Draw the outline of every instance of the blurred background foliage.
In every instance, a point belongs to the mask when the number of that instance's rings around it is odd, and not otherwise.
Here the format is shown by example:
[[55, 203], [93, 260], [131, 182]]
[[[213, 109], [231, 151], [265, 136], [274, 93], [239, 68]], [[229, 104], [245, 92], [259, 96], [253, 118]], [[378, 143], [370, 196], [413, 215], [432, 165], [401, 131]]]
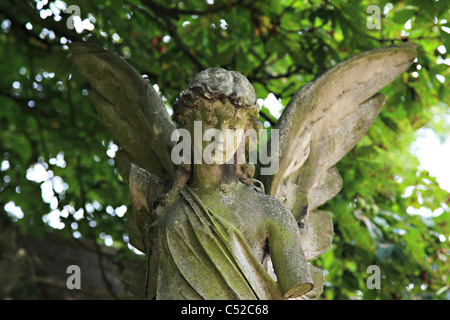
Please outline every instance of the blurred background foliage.
[[[157, 0], [57, 1], [38, 0], [14, 1], [0, 0], [0, 7], [0, 130], [0, 213], [14, 221], [22, 233], [38, 237], [48, 231], [68, 237], [90, 239], [100, 244], [118, 248], [119, 258], [126, 259], [134, 255], [123, 226], [129, 201], [127, 188], [117, 171], [114, 160], [118, 148], [95, 112], [88, 97], [89, 87], [68, 62], [68, 42], [89, 40], [122, 56], [158, 89], [170, 112], [172, 103], [197, 72], [209, 67], [222, 67], [240, 72], [252, 82], [262, 105], [261, 120], [268, 128], [275, 124], [281, 110], [300, 87], [337, 63], [362, 51], [405, 41], [418, 43], [418, 57], [414, 64], [391, 85], [383, 90], [387, 97], [386, 105], [366, 136], [337, 166], [344, 181], [342, 192], [322, 208], [333, 216], [335, 231], [333, 247], [313, 264], [325, 269], [326, 283], [321, 299], [450, 299], [450, 194], [420, 164], [413, 151], [414, 142], [422, 130], [432, 130], [442, 143], [449, 141], [450, 123], [448, 80], [450, 60], [450, 11], [447, 1], [430, 1], [262, 0], [200, 0], [166, 1]], [[382, 275], [381, 290], [368, 290], [366, 283], [369, 265], [379, 265]], [[71, 16], [75, 11], [65, 12], [70, 5], [78, 5], [80, 17]], [[370, 29], [378, 12], [380, 28]], [[68, 28], [68, 19], [73, 19], [75, 29]], [[368, 11], [370, 5], [376, 5], [379, 11]]]

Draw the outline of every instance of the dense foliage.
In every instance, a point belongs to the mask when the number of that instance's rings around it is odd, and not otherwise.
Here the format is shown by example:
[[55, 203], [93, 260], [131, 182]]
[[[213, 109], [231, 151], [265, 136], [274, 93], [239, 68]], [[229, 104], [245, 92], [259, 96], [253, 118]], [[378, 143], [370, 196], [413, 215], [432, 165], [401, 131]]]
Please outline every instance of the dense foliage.
[[[323, 207], [333, 215], [335, 234], [333, 248], [312, 264], [325, 269], [327, 279], [322, 299], [404, 299], [419, 298], [450, 299], [450, 195], [424, 170], [410, 150], [420, 128], [428, 127], [447, 140], [450, 129], [448, 118], [449, 89], [445, 79], [449, 75], [450, 13], [447, 1], [359, 1], [329, 0], [299, 1], [207, 0], [163, 1], [158, 0], [56, 1], [39, 0], [15, 1], [2, 0], [0, 4], [1, 77], [0, 82], [0, 214], [7, 214], [20, 228], [21, 232], [38, 236], [49, 230], [71, 237], [91, 239], [103, 244], [116, 246], [123, 257], [131, 255], [123, 225], [129, 200], [127, 187], [115, 168], [114, 158], [118, 148], [96, 114], [88, 97], [89, 88], [67, 60], [69, 41], [92, 41], [122, 56], [159, 89], [169, 108], [192, 77], [204, 68], [218, 66], [242, 72], [253, 84], [259, 99], [278, 100], [284, 106], [300, 87], [340, 61], [362, 51], [404, 41], [415, 41], [418, 45], [418, 60], [383, 92], [388, 96], [386, 105], [366, 136], [337, 166], [344, 181], [342, 192]], [[366, 283], [369, 265], [379, 265], [382, 275], [381, 289], [368, 289]], [[274, 124], [279, 114], [264, 103], [261, 118], [267, 128]], [[79, 7], [80, 19], [63, 11], [71, 4]], [[76, 29], [69, 28], [71, 19]], [[374, 11], [366, 10], [375, 4]], [[377, 21], [380, 28], [372, 28]]]

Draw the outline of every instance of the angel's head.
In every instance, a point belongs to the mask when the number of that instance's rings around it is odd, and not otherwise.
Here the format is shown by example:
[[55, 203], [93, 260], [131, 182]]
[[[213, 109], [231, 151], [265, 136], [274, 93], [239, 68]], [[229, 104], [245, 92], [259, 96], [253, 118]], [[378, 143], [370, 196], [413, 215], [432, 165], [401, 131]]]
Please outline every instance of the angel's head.
[[[225, 163], [234, 155], [241, 142], [245, 131], [251, 129], [258, 133], [262, 125], [258, 122], [259, 114], [259, 106], [256, 102], [255, 91], [248, 79], [236, 72], [218, 68], [210, 68], [199, 73], [190, 83], [187, 89], [180, 94], [180, 98], [174, 103], [174, 119], [181, 127], [187, 129], [193, 138], [196, 133], [195, 125], [201, 122], [202, 132], [202, 137], [207, 129], [216, 129], [222, 132], [223, 141], [216, 141], [215, 154], [216, 164]], [[203, 141], [203, 149], [208, 145], [212, 141]]]

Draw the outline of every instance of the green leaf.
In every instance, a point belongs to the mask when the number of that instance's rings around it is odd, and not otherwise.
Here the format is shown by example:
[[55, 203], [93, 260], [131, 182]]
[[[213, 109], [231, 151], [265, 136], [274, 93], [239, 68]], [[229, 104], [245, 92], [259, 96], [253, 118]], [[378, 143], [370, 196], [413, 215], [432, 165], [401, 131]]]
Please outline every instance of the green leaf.
[[413, 9], [402, 9], [404, 10], [400, 10], [394, 13], [393, 18], [392, 20], [400, 24], [404, 24], [415, 15], [417, 14], [417, 10]]

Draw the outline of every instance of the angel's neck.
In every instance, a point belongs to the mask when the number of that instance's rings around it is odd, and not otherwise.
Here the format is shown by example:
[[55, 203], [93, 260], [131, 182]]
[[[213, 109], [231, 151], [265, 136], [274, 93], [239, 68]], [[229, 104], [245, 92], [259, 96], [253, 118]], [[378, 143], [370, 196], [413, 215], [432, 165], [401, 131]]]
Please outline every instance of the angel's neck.
[[226, 185], [231, 183], [237, 179], [236, 174], [235, 168], [234, 164], [225, 164], [213, 166], [214, 165], [198, 164], [193, 164], [193, 172], [192, 187], [202, 189], [214, 189], [218, 188], [222, 185]]

